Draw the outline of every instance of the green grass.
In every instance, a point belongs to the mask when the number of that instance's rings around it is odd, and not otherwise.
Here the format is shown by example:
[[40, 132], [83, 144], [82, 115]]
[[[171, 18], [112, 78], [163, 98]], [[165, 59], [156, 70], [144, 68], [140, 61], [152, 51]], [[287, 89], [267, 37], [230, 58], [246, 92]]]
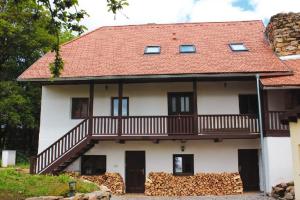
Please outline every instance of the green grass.
[[77, 179], [75, 179], [67, 175], [54, 176], [46, 175], [32, 175], [22, 172], [22, 170], [17, 170], [13, 168], [2, 168], [0, 171], [0, 200], [18, 200], [24, 199], [28, 197], [41, 196], [66, 196], [69, 191], [68, 182], [74, 179], [77, 183], [77, 192], [84, 193], [91, 192], [96, 190], [99, 188], [94, 184], [90, 183]]

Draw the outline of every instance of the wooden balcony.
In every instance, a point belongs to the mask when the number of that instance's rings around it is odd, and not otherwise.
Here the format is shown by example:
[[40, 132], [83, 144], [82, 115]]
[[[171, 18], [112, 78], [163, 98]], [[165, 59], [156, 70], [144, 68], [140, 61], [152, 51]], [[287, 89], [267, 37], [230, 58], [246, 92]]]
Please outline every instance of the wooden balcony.
[[101, 138], [102, 139], [112, 139], [117, 136], [120, 139], [166, 139], [176, 139], [223, 138], [254, 138], [258, 137], [259, 129], [259, 121], [255, 115], [242, 115], [229, 114], [225, 115], [198, 115], [196, 116], [192, 115], [170, 116], [140, 116], [114, 117], [98, 116], [92, 118], [92, 136]]

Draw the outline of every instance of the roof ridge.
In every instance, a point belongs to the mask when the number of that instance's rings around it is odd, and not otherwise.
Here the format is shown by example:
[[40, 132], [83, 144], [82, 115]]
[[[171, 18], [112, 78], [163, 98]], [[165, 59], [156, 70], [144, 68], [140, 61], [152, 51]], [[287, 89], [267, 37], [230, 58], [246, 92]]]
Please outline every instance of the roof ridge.
[[[203, 22], [184, 22], [166, 23], [150, 23], [138, 24], [120, 25], [115, 25], [117, 26], [111, 25], [99, 27], [102, 28], [119, 28], [128, 27], [145, 26], [164, 26], [181, 25], [196, 25], [213, 24], [218, 24], [235, 23], [240, 23], [255, 22], [259, 22], [263, 23], [263, 21], [259, 19], [255, 20], [251, 20], [231, 21], [221, 21]], [[95, 29], [96, 30], [100, 28]]]
[[236, 21], [210, 22], [187, 22], [169, 23], [155, 23], [137, 24], [126, 25], [108, 26], [102, 26], [90, 31], [91, 32], [84, 33], [84, 34], [62, 44], [60, 45], [63, 46], [64, 46], [77, 40], [87, 36], [101, 29], [103, 29], [110, 28], [108, 29], [115, 28], [127, 28], [145, 26], [164, 26], [183, 25], [196, 25], [215, 24], [219, 24], [234, 23], [238, 23], [257, 22], [262, 22], [260, 23], [264, 26], [263, 22], [264, 21], [256, 19], [258, 20], [248, 20]]

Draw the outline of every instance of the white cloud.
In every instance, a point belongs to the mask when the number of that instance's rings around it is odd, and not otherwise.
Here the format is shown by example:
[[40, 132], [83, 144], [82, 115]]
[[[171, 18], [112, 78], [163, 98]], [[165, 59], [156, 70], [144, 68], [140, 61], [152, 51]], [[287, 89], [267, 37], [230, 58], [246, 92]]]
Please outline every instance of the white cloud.
[[91, 30], [97, 27], [105, 25], [116, 25], [133, 24], [156, 23], [167, 23], [180, 22], [184, 21], [185, 17], [189, 12], [192, 8], [193, 4], [193, 0], [132, 0], [128, 0], [129, 6], [117, 14], [115, 21], [114, 19], [114, 15], [107, 12], [106, 0], [79, 0], [79, 8], [84, 9], [89, 13], [90, 17], [83, 20], [83, 24], [87, 26]]
[[236, 7], [232, 5], [235, 0], [128, 0], [130, 5], [117, 14], [115, 21], [113, 13], [107, 13], [106, 0], [79, 0], [79, 7], [86, 10], [89, 13], [90, 17], [84, 19], [82, 23], [88, 27], [89, 31], [101, 26], [110, 25], [140, 24], [149, 23], [170, 23], [192, 21], [190, 22], [205, 21], [227, 21], [246, 20], [259, 19], [264, 20], [268, 19], [273, 15], [280, 12], [300, 12], [300, 0], [249, 0], [251, 5], [255, 5], [253, 10], [245, 10], [239, 7]]

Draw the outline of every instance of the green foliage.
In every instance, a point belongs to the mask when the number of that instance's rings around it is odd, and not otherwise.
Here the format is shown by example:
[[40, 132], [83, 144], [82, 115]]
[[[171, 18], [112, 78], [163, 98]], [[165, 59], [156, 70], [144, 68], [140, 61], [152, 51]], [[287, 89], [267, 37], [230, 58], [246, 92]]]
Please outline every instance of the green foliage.
[[124, 7], [129, 5], [127, 1], [128, 0], [107, 0], [107, 5], [109, 9], [108, 10], [109, 12], [113, 12], [115, 15], [117, 11], [122, 9]]
[[[49, 51], [55, 42], [55, 37], [50, 34], [47, 29], [47, 25], [51, 19], [49, 13], [36, 4], [35, 0], [24, 0], [16, 2], [15, 0], [0, 1], [0, 77], [1, 79], [0, 86], [0, 150], [3, 148], [10, 148], [19, 149], [15, 142], [18, 138], [22, 144], [33, 147], [35, 143], [29, 139], [36, 135], [39, 124], [40, 102], [40, 98], [41, 94], [39, 86], [26, 83], [17, 83], [15, 80], [19, 75], [46, 52]], [[39, 10], [39, 18], [36, 17], [36, 10]]]
[[[0, 45], [0, 76], [1, 80], [12, 80], [14, 79], [29, 66], [46, 52], [49, 51], [55, 42], [55, 37], [48, 33], [47, 26], [49, 22], [50, 18], [49, 14], [40, 7], [38, 7], [34, 0], [23, 0], [16, 4], [14, 0], [6, 0], [4, 1], [0, 1]], [[36, 20], [35, 14], [36, 10], [40, 10], [40, 17]]]
[[74, 39], [76, 37], [71, 31], [65, 30], [66, 31], [62, 31], [60, 34], [60, 44], [63, 44]]
[[[0, 199], [7, 199], [7, 194], [11, 194], [11, 199], [23, 199], [28, 197], [39, 196], [66, 196], [69, 191], [68, 185], [69, 181], [74, 180], [73, 178], [67, 175], [54, 176], [42, 175], [32, 175], [21, 172], [12, 168], [10, 169], [0, 169]], [[99, 188], [95, 184], [89, 183], [79, 179], [75, 179], [76, 183], [77, 181], [77, 192], [84, 193], [91, 192], [96, 190]]]
[[0, 82], [0, 96], [2, 100], [0, 102], [0, 124], [4, 125], [5, 126], [9, 124], [11, 126], [16, 126], [32, 128], [35, 126], [35, 119], [32, 113], [33, 113], [33, 108], [29, 97], [26, 95], [24, 90], [18, 85], [14, 82], [10, 81], [2, 81], [4, 82]]

